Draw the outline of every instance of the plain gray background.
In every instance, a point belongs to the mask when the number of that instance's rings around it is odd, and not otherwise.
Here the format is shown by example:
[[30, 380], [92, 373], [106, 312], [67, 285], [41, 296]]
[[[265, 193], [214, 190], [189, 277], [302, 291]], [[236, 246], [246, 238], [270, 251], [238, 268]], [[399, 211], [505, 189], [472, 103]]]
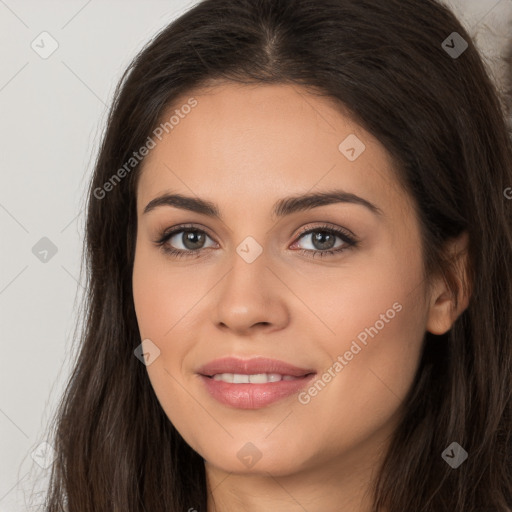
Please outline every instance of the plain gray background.
[[[123, 1], [75, 0], [45, 1], [0, 0], [0, 167], [1, 171], [0, 222], [2, 237], [0, 263], [0, 310], [2, 354], [0, 361], [0, 512], [30, 511], [28, 493], [43, 489], [50, 471], [34, 460], [45, 461], [41, 446], [46, 438], [45, 430], [64, 388], [76, 350], [73, 333], [78, 322], [77, 309], [83, 289], [80, 279], [80, 263], [83, 237], [85, 193], [114, 88], [123, 71], [141, 47], [165, 25], [197, 2], [180, 0]], [[506, 24], [512, 12], [512, 0], [448, 0], [489, 59], [498, 81], [503, 73], [500, 61], [505, 35], [512, 31]], [[50, 56], [46, 55], [56, 43], [58, 47]]]

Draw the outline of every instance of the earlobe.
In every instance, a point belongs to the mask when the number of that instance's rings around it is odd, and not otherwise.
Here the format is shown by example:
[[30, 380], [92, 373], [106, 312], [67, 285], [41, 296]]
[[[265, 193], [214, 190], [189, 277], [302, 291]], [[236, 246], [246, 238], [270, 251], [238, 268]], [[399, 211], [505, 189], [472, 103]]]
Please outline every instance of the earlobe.
[[449, 254], [452, 261], [450, 268], [450, 278], [456, 286], [456, 297], [451, 291], [447, 281], [443, 276], [437, 277], [431, 294], [431, 298], [426, 327], [427, 331], [436, 335], [440, 335], [444, 334], [450, 330], [457, 319], [464, 311], [468, 306], [471, 293], [468, 278], [469, 265], [468, 248], [469, 237], [466, 231], [456, 239], [450, 242], [448, 249]]

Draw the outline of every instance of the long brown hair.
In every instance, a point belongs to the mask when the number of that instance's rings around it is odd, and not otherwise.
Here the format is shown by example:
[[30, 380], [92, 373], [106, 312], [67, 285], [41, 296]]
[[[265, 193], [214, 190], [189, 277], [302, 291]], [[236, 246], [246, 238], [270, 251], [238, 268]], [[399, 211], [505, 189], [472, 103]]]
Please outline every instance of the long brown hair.
[[[133, 355], [141, 341], [134, 309], [131, 280], [136, 236], [136, 186], [139, 163], [108, 187], [104, 186], [147, 140], [174, 100], [218, 79], [257, 84], [280, 83], [296, 84], [336, 100], [355, 120], [382, 143], [394, 159], [397, 178], [415, 201], [422, 229], [422, 250], [427, 278], [440, 273], [456, 295], [454, 269], [444, 250], [447, 242], [464, 232], [468, 232], [470, 304], [448, 333], [439, 337], [426, 332], [419, 370], [404, 404], [405, 413], [374, 486], [374, 512], [385, 509], [389, 512], [505, 512], [512, 509], [512, 203], [505, 192], [512, 187], [512, 150], [496, 91], [468, 34], [449, 10], [432, 0], [203, 0], [165, 28], [137, 55], [118, 84], [89, 190], [84, 258], [87, 272], [87, 293], [78, 359], [55, 418], [53, 447], [57, 450], [45, 509], [51, 512], [151, 512], [206, 511], [207, 493], [204, 461], [184, 440], [166, 417], [151, 386], [145, 366]], [[454, 440], [468, 452], [467, 461], [452, 470], [441, 454]]]

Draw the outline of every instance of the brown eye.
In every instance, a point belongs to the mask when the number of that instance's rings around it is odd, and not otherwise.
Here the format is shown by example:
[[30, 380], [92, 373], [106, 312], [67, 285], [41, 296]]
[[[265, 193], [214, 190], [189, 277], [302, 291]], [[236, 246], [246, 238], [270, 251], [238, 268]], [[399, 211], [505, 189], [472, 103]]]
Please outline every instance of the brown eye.
[[177, 233], [184, 233], [178, 239], [185, 247], [185, 249], [192, 250], [196, 250], [202, 248], [203, 243], [204, 245], [206, 234], [198, 231], [181, 231]]

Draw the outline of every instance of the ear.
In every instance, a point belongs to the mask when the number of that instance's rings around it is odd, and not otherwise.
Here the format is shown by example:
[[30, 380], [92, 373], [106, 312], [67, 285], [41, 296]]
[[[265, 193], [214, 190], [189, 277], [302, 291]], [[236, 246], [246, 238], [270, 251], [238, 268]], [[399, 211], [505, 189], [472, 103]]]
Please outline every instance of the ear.
[[433, 334], [438, 335], [444, 334], [451, 329], [457, 318], [462, 314], [469, 304], [470, 294], [470, 288], [467, 281], [469, 259], [468, 258], [468, 235], [466, 231], [462, 235], [450, 242], [447, 248], [448, 253], [454, 261], [453, 264], [453, 277], [457, 286], [457, 297], [453, 296], [445, 279], [441, 276], [435, 278], [430, 298], [430, 306], [427, 321], [426, 330]]

